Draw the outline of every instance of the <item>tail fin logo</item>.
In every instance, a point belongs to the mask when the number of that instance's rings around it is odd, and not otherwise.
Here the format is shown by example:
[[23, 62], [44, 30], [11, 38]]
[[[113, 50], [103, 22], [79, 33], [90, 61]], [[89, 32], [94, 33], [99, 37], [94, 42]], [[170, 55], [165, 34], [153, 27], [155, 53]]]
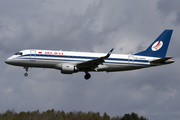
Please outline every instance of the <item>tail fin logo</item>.
[[160, 49], [163, 45], [163, 42], [162, 41], [158, 41], [153, 44], [151, 49], [153, 50], [151, 51], [156, 51]]

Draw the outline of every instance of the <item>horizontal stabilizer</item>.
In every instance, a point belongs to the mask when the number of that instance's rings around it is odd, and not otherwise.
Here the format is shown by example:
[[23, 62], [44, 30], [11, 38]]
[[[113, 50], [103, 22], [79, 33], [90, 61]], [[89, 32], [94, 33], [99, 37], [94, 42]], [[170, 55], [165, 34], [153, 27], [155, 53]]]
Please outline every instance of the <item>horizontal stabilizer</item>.
[[164, 58], [159, 59], [155, 60], [149, 62], [153, 64], [166, 63], [173, 63], [175, 61], [171, 59], [173, 57], [166, 57]]

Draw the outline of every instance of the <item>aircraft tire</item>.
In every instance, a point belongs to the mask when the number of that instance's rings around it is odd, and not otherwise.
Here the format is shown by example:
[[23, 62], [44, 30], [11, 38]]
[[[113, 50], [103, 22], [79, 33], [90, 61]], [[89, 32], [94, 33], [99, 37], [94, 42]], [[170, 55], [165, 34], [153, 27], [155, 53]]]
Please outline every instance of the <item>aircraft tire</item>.
[[83, 77], [87, 80], [92, 76], [88, 73], [89, 74], [87, 74]]
[[28, 73], [26, 73], [23, 75], [27, 77], [28, 75]]

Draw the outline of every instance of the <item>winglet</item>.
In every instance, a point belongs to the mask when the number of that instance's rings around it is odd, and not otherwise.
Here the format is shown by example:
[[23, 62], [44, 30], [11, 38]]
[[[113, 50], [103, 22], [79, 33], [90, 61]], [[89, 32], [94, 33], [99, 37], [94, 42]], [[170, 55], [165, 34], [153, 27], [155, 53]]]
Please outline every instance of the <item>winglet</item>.
[[112, 48], [105, 57], [107, 57], [108, 58], [111, 54], [114, 49], [115, 48]]

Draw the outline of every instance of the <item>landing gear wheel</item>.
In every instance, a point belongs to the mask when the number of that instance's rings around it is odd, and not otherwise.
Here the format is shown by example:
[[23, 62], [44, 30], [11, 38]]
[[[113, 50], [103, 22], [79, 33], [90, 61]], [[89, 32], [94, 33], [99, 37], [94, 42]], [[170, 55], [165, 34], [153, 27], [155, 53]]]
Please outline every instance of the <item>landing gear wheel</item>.
[[24, 77], [25, 75], [27, 78], [28, 74], [27, 71], [28, 73], [28, 68], [30, 67], [24, 67], [24, 68], [26, 71], [26, 73], [24, 73]]
[[23, 75], [27, 77], [28, 75], [28, 73], [26, 73]]
[[84, 77], [87, 81], [91, 76], [88, 72]]

